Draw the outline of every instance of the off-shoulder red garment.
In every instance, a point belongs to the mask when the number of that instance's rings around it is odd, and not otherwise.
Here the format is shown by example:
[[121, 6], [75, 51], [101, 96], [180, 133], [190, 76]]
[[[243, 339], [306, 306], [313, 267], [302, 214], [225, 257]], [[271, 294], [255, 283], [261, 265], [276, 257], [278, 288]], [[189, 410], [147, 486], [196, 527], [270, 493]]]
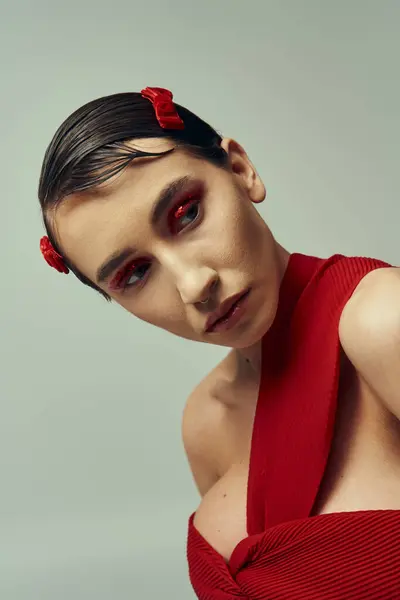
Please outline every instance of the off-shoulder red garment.
[[369, 510], [312, 516], [312, 511], [325, 469], [333, 435], [339, 381], [340, 349], [338, 326], [342, 309], [363, 277], [372, 270], [390, 266], [380, 261], [362, 258], [347, 258], [338, 255], [326, 260], [295, 254], [291, 257], [281, 286], [279, 307], [273, 326], [263, 339], [261, 384], [253, 429], [247, 496], [247, 523], [248, 537], [238, 543], [228, 563], [215, 551], [194, 526], [194, 515], [190, 516], [187, 551], [190, 579], [199, 600], [263, 599], [268, 600], [400, 600], [400, 510]]

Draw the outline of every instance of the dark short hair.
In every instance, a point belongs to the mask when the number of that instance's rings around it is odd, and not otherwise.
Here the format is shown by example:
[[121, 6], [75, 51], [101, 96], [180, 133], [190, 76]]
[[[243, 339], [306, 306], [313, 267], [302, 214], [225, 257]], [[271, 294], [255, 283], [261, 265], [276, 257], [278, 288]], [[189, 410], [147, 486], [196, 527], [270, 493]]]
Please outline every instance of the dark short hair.
[[218, 132], [189, 110], [179, 105], [175, 104], [178, 113], [184, 123], [184, 129], [162, 129], [156, 118], [152, 104], [139, 93], [121, 93], [100, 98], [87, 103], [69, 116], [58, 129], [45, 153], [40, 176], [38, 194], [47, 235], [56, 251], [63, 257], [65, 263], [81, 282], [96, 290], [109, 301], [111, 297], [79, 271], [63, 252], [52, 229], [49, 214], [67, 197], [74, 193], [95, 188], [123, 170], [137, 157], [158, 156], [172, 151], [153, 153], [142, 152], [129, 146], [128, 141], [140, 138], [168, 138], [175, 142], [175, 147], [183, 147], [196, 156], [223, 168], [227, 165], [227, 155], [221, 146], [222, 139]]

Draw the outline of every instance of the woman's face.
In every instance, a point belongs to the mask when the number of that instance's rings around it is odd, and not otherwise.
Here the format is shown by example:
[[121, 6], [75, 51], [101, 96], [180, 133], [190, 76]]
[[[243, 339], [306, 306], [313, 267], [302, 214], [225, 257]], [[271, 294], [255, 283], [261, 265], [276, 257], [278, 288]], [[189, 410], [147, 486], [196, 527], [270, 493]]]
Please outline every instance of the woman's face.
[[[265, 189], [243, 149], [232, 140], [223, 140], [223, 146], [229, 156], [229, 168], [221, 169], [180, 149], [161, 157], [137, 159], [121, 174], [95, 190], [72, 196], [64, 201], [57, 210], [54, 219], [56, 234], [65, 253], [81, 271], [128, 311], [145, 321], [184, 338], [236, 348], [245, 348], [257, 342], [268, 329], [275, 315], [281, 275], [275, 241], [254, 205], [265, 198]], [[132, 142], [136, 148], [153, 152], [168, 150], [174, 146], [168, 139], [151, 139]], [[210, 326], [225, 299], [239, 300], [227, 314], [231, 301], [222, 308], [227, 318]]]

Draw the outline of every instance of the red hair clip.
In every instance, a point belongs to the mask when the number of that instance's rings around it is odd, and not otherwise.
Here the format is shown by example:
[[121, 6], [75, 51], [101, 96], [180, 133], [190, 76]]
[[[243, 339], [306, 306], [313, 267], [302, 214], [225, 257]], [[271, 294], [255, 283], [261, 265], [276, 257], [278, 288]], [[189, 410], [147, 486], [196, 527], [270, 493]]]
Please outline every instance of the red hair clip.
[[161, 127], [165, 129], [184, 129], [184, 123], [178, 114], [175, 106], [173, 102], [173, 94], [167, 89], [155, 87], [147, 87], [141, 91], [141, 95], [152, 102], [156, 115], [156, 117]]
[[47, 263], [58, 271], [62, 273], [69, 274], [69, 269], [65, 264], [63, 258], [56, 252], [47, 236], [43, 236], [40, 241], [40, 248], [41, 252]]

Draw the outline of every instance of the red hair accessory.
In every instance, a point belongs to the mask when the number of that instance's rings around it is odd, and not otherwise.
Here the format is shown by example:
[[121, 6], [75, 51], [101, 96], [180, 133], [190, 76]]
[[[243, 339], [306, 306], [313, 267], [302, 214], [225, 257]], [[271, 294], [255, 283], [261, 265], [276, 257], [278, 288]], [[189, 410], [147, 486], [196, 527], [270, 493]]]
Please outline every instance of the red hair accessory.
[[167, 89], [155, 87], [147, 87], [141, 91], [141, 95], [152, 102], [156, 115], [156, 117], [161, 127], [165, 129], [184, 129], [184, 123], [178, 114], [175, 106], [173, 102], [173, 94]]
[[62, 273], [69, 274], [69, 269], [65, 264], [63, 258], [56, 252], [47, 236], [43, 236], [40, 241], [40, 248], [41, 252], [47, 263], [58, 271]]

